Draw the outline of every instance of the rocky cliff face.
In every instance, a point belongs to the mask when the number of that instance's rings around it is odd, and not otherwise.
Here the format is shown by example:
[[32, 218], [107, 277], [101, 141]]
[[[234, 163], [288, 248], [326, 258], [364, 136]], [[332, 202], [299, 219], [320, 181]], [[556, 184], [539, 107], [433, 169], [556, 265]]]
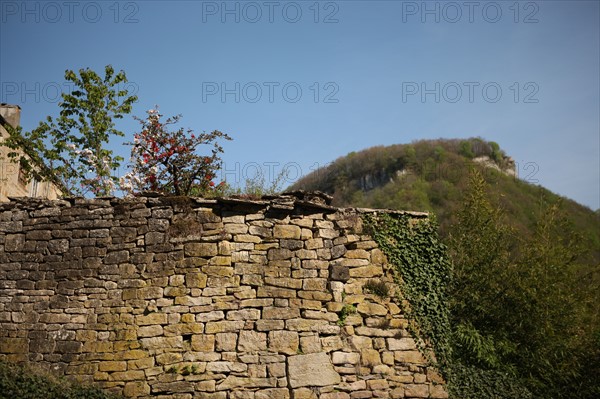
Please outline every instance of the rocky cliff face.
[[[331, 208], [328, 197], [297, 194], [256, 201], [225, 199], [154, 198], [45, 201], [27, 199], [0, 205], [0, 358], [13, 362], [28, 361], [46, 365], [53, 371], [123, 393], [127, 397], [230, 399], [254, 399], [447, 398], [442, 379], [418, 351], [398, 302], [391, 268], [373, 240], [362, 231], [361, 214], [368, 211]], [[386, 285], [390, 291], [384, 298], [368, 293], [362, 288], [368, 281]], [[413, 218], [427, 217], [414, 212]]]

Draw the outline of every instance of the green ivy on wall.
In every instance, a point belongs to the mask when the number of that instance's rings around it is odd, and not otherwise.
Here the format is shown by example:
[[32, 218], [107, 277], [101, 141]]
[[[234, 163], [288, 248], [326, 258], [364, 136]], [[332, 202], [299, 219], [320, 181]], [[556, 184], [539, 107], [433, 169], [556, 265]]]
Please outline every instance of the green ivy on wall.
[[[409, 215], [392, 215], [383, 213], [375, 215], [365, 215], [364, 220], [367, 230], [377, 243], [395, 270], [395, 278], [399, 287], [401, 303], [406, 304], [403, 310], [409, 321], [409, 328], [422, 353], [444, 374], [450, 353], [450, 329], [447, 302], [447, 289], [451, 276], [451, 265], [446, 255], [446, 246], [438, 239], [437, 224], [434, 218], [415, 219]], [[435, 354], [435, 359], [430, 355], [429, 346]]]

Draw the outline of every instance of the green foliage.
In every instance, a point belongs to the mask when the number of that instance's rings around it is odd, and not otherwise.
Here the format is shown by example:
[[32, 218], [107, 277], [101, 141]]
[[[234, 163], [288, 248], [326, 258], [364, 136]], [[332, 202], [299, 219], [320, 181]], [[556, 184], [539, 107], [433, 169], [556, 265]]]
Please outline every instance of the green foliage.
[[338, 316], [339, 316], [339, 320], [337, 322], [338, 326], [342, 327], [345, 325], [346, 319], [350, 314], [355, 314], [357, 310], [355, 306], [350, 304], [345, 304], [342, 309], [339, 313]]
[[[574, 230], [558, 204], [548, 204], [542, 201], [531, 236], [519, 237], [503, 222], [503, 213], [488, 200], [485, 181], [479, 171], [473, 171], [470, 185], [456, 224], [451, 231], [449, 245], [454, 268], [450, 299], [452, 334], [452, 369], [457, 368], [459, 377], [450, 381], [456, 397], [513, 398], [513, 394], [485, 394], [491, 380], [494, 384], [511, 382], [512, 387], [505, 392], [524, 389], [541, 398], [582, 398], [600, 387], [600, 383], [590, 383], [586, 366], [589, 352], [598, 354], [598, 342], [593, 337], [599, 330], [597, 303], [599, 299], [598, 270], [590, 274], [577, 260], [582, 254], [582, 239]], [[476, 380], [471, 376], [468, 384], [460, 379], [465, 377], [463, 367], [482, 380]]]
[[446, 256], [446, 247], [437, 237], [437, 225], [434, 219], [414, 219], [407, 215], [398, 215], [382, 214], [377, 216], [365, 215], [365, 226], [395, 269], [401, 303], [408, 302], [409, 306], [404, 306], [404, 311], [410, 321], [409, 327], [424, 354], [432, 360], [427, 347], [433, 348], [438, 366], [444, 374], [450, 354], [450, 329], [447, 304], [447, 287], [451, 272], [450, 264]]
[[115, 119], [119, 119], [131, 112], [132, 104], [137, 100], [137, 96], [128, 96], [127, 90], [120, 87], [127, 82], [125, 72], [121, 71], [115, 74], [114, 68], [108, 64], [103, 78], [91, 69], [80, 69], [78, 74], [71, 70], [65, 71], [65, 79], [75, 85], [72, 92], [62, 94], [61, 109], [58, 119], [49, 116], [30, 132], [23, 132], [21, 128], [9, 129], [10, 137], [1, 144], [13, 150], [7, 155], [19, 164], [28, 179], [34, 178], [39, 181], [49, 181], [56, 185], [63, 195], [84, 195], [90, 193], [98, 196], [111, 194], [118, 179], [112, 173], [120, 164], [121, 158], [113, 156], [112, 151], [105, 148], [111, 136], [123, 136], [123, 133], [115, 128]]
[[383, 299], [389, 297], [389, 288], [386, 282], [381, 280], [370, 279], [365, 283], [363, 287], [366, 292], [373, 294]]
[[449, 379], [452, 383], [448, 385], [448, 389], [450, 398], [463, 399], [532, 399], [533, 395], [523, 384], [511, 374], [495, 370], [487, 370], [475, 367], [471, 367], [458, 364], [454, 364], [451, 369]]
[[504, 154], [501, 150], [499, 144], [495, 142], [489, 142], [489, 144], [492, 150], [491, 156], [490, 156], [496, 163], [500, 163], [503, 160]]
[[475, 157], [475, 155], [472, 149], [472, 145], [470, 141], [461, 141], [459, 147], [459, 153], [465, 157], [470, 159]]
[[114, 399], [122, 398], [120, 396], [110, 394], [93, 387], [85, 386], [46, 374], [25, 366], [19, 366], [0, 361], [0, 398], [13, 399]]
[[449, 252], [454, 264], [454, 273], [450, 291], [450, 306], [452, 310], [452, 322], [456, 344], [455, 356], [468, 364], [473, 364], [485, 367], [494, 367], [501, 363], [500, 357], [509, 355], [515, 348], [505, 343], [505, 337], [497, 336], [494, 340], [490, 334], [497, 334], [497, 326], [489, 321], [500, 311], [498, 307], [503, 296], [506, 278], [510, 275], [513, 269], [509, 259], [512, 231], [500, 223], [501, 213], [498, 209], [493, 208], [486, 198], [485, 183], [481, 174], [474, 169], [471, 179], [470, 189], [465, 196], [462, 209], [458, 213], [459, 222], [451, 229], [449, 244]]

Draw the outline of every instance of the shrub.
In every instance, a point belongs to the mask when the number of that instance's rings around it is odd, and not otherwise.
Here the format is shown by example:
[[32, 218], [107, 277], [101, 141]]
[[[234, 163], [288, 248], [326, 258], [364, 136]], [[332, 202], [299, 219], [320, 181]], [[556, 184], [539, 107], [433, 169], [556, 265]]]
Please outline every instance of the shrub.
[[389, 297], [389, 289], [385, 281], [372, 279], [366, 282], [363, 287], [367, 292], [375, 295], [383, 299]]
[[35, 370], [31, 366], [10, 364], [0, 360], [0, 398], [23, 399], [119, 399], [123, 397], [112, 394], [103, 391], [95, 387], [86, 386], [60, 378]]

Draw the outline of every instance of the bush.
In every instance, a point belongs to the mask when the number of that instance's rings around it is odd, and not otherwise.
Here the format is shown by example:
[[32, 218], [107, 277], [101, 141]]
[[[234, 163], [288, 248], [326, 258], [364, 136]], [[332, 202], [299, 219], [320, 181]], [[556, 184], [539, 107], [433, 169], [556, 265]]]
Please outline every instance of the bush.
[[8, 398], [13, 399], [118, 399], [123, 397], [107, 393], [97, 388], [83, 385], [76, 383], [41, 372], [35, 370], [31, 367], [27, 366], [10, 364], [0, 360], [0, 399]]

